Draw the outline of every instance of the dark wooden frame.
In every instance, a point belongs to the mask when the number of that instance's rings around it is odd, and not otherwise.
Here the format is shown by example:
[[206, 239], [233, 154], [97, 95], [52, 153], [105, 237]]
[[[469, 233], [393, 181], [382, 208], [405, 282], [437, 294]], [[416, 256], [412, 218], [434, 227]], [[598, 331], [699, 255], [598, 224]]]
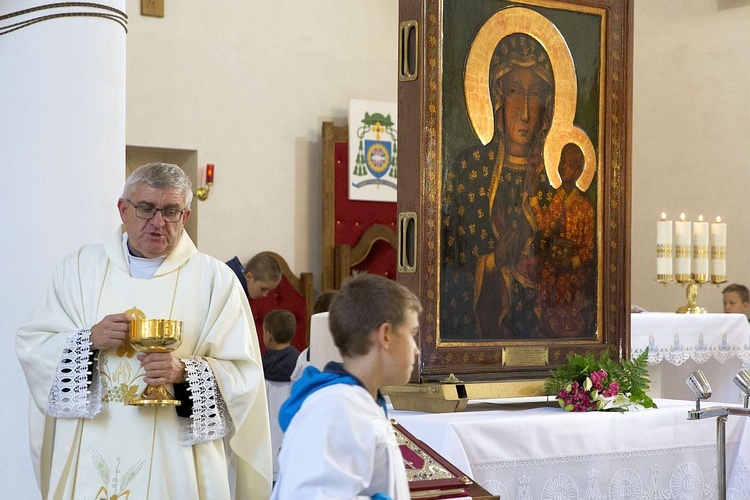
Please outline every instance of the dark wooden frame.
[[[442, 342], [440, 329], [441, 215], [443, 89], [442, 82], [443, 45], [451, 42], [443, 39], [443, 3], [456, 0], [401, 0], [399, 14], [402, 32], [399, 92], [400, 185], [398, 201], [399, 214], [416, 213], [414, 232], [399, 228], [399, 261], [411, 260], [417, 263], [413, 272], [399, 272], [398, 279], [418, 295], [425, 309], [421, 317], [420, 357], [411, 381], [420, 383], [440, 381], [453, 372], [462, 381], [540, 380], [548, 376], [551, 368], [563, 362], [567, 353], [601, 352], [607, 348], [615, 359], [629, 356], [630, 236], [630, 171], [632, 92], [632, 38], [633, 4], [632, 0], [522, 0], [511, 2], [500, 0], [462, 0], [464, 9], [495, 2], [498, 9], [511, 5], [525, 7], [542, 12], [546, 9], [563, 9], [600, 17], [603, 32], [599, 135], [596, 139], [598, 196], [597, 209], [598, 266], [597, 275], [597, 339], [556, 339], [545, 341], [517, 341]], [[405, 260], [403, 254], [410, 251], [410, 241], [415, 254]]]
[[397, 238], [392, 228], [386, 225], [380, 224], [375, 224], [368, 227], [364, 232], [357, 243], [353, 246], [346, 244], [335, 245], [335, 274], [334, 289], [340, 289], [343, 283], [352, 273], [352, 269], [367, 258], [376, 242], [383, 241], [395, 249], [397, 246]]
[[[342, 191], [347, 182], [342, 176], [347, 174], [348, 165], [341, 152], [341, 146], [348, 147], [348, 125], [336, 126], [331, 122], [322, 122], [323, 181], [322, 290], [338, 289], [356, 265], [358, 270], [383, 274], [382, 270], [376, 269], [379, 263], [387, 262], [396, 251], [396, 203], [348, 199], [348, 194]], [[396, 266], [393, 261], [392, 272], [390, 267], [385, 275], [395, 280]], [[384, 241], [387, 245], [372, 245], [379, 240]], [[375, 261], [375, 268], [370, 267]], [[382, 251], [387, 248], [387, 254]]]
[[331, 122], [322, 122], [322, 133], [323, 157], [322, 161], [323, 169], [323, 193], [322, 218], [323, 228], [322, 241], [323, 245], [322, 252], [322, 290], [337, 289], [337, 272], [335, 262], [336, 245], [335, 238], [336, 221], [335, 206], [335, 142], [348, 142], [348, 126], [336, 126]]

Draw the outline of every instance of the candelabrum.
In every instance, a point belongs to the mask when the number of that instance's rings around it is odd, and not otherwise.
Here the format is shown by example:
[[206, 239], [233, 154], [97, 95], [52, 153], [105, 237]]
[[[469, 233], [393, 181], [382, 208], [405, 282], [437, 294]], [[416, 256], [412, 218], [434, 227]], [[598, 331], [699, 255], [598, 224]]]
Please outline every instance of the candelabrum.
[[726, 226], [718, 216], [715, 223], [703, 222], [703, 215], [695, 222], [686, 221], [684, 212], [677, 221], [666, 220], [666, 214], [662, 213], [662, 219], [657, 222], [657, 281], [664, 284], [676, 282], [685, 286], [687, 303], [676, 310], [677, 313], [707, 313], [705, 309], [696, 304], [699, 286], [707, 283], [720, 284], [726, 282]]
[[[708, 280], [702, 281], [698, 281], [693, 278], [685, 280], [677, 280], [677, 282], [685, 286], [687, 303], [675, 310], [677, 313], [686, 314], [699, 314], [709, 312], [705, 309], [697, 304], [697, 299], [699, 286], [710, 282]], [[713, 281], [711, 282], [717, 285], [726, 282], [726, 279], [719, 281]]]

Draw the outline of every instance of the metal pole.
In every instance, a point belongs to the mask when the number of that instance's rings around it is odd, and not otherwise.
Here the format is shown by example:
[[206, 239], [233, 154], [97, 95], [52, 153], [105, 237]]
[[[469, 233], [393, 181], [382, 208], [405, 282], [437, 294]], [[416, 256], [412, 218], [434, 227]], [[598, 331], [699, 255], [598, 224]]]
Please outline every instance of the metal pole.
[[727, 415], [719, 415], [717, 418], [717, 468], [718, 490], [718, 500], [726, 500], [726, 427]]
[[691, 373], [686, 382], [696, 396], [696, 410], [688, 410], [688, 420], [697, 420], [716, 417], [717, 421], [716, 439], [717, 445], [717, 484], [719, 500], [726, 500], [727, 479], [726, 474], [726, 422], [729, 414], [750, 417], [750, 409], [747, 408], [750, 395], [750, 373], [744, 370], [735, 377], [734, 381], [742, 390], [745, 396], [744, 408], [728, 407], [713, 407], [701, 409], [700, 404], [701, 399], [706, 399], [711, 396], [711, 389], [701, 370]]

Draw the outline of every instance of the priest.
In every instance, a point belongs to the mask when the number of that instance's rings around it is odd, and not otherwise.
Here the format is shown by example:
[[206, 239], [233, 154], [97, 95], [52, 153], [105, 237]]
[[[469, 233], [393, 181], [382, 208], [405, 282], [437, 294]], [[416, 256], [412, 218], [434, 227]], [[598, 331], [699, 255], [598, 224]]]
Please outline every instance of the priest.
[[[43, 498], [231, 498], [268, 498], [272, 474], [268, 413], [257, 336], [248, 302], [232, 271], [224, 263], [199, 252], [184, 229], [193, 194], [189, 179], [177, 165], [153, 163], [141, 166], [129, 176], [117, 205], [123, 225], [106, 244], [88, 245], [68, 256], [56, 269], [49, 290], [17, 333], [17, 352], [32, 396], [31, 421], [32, 458]], [[173, 352], [137, 353], [128, 340], [133, 312], [142, 312], [145, 317], [183, 321], [182, 343]], [[167, 385], [181, 405], [130, 405], [147, 385]]]

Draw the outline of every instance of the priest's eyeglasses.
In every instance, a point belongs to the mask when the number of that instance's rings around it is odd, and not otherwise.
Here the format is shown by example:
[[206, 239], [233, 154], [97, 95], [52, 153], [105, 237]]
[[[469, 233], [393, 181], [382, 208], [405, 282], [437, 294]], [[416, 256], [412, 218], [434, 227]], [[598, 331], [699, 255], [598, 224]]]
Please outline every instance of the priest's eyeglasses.
[[157, 212], [161, 212], [162, 218], [165, 222], [172, 223], [179, 223], [185, 211], [183, 208], [182, 210], [172, 207], [158, 208], [150, 204], [138, 205], [134, 204], [131, 200], [126, 199], [135, 209], [135, 213], [138, 218], [150, 220], [155, 216]]

